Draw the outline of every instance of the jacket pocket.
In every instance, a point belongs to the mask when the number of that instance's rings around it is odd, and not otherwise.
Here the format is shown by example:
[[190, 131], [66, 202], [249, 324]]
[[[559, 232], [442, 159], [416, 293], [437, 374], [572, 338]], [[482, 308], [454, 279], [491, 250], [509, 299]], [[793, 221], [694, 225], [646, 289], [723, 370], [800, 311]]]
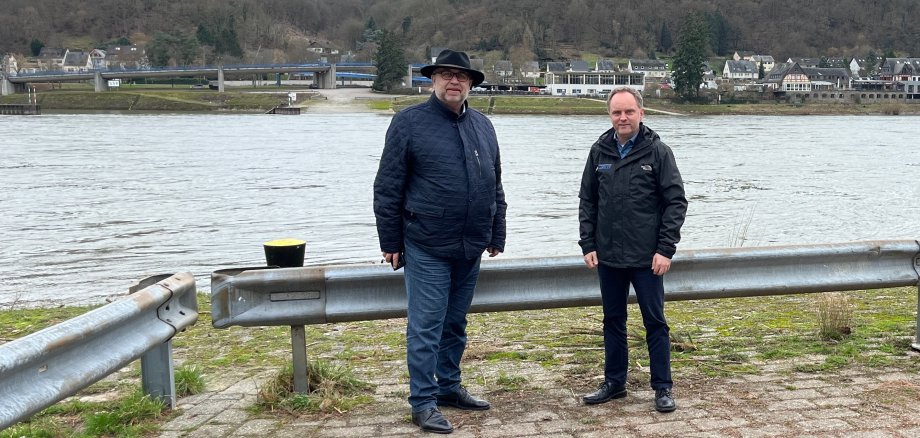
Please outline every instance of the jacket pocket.
[[444, 208], [442, 207], [410, 200], [406, 202], [405, 209], [407, 211], [411, 214], [422, 216], [435, 217], [442, 217], [444, 213]]

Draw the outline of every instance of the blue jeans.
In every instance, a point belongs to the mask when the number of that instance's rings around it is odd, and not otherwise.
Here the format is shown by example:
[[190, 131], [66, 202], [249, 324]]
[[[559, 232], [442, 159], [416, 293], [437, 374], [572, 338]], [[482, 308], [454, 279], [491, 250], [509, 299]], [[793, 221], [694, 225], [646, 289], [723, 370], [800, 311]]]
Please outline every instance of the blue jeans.
[[627, 323], [627, 301], [629, 294], [629, 283], [633, 284], [646, 331], [646, 339], [650, 360], [650, 384], [654, 390], [671, 388], [670, 349], [669, 329], [664, 314], [664, 298], [663, 277], [655, 275], [650, 267], [638, 268], [613, 268], [598, 264], [603, 310], [603, 327], [605, 354], [605, 380], [615, 386], [623, 386], [626, 382], [628, 364]]
[[406, 334], [407, 348], [407, 361], [410, 383], [410, 395], [408, 400], [414, 412], [436, 407], [436, 394], [445, 394], [455, 391], [461, 383], [460, 362], [467, 342], [466, 331], [467, 321], [466, 316], [471, 304], [476, 281], [479, 273], [480, 257], [471, 260], [438, 257], [427, 253], [407, 240], [405, 246], [406, 265], [404, 274], [408, 301], [408, 318]]

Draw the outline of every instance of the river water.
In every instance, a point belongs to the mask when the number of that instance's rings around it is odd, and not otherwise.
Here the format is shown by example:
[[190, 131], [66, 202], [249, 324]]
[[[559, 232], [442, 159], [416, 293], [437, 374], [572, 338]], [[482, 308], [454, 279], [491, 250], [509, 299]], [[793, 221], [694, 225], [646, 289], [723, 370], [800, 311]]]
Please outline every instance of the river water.
[[[220, 268], [264, 265], [262, 242], [287, 236], [307, 240], [307, 265], [380, 262], [370, 192], [390, 115], [366, 113], [307, 114], [299, 116], [167, 114], [66, 114], [0, 118], [0, 306], [98, 303], [123, 293], [132, 282], [154, 274], [190, 271], [206, 290], [210, 273]], [[920, 239], [920, 118], [907, 116], [737, 116], [681, 117], [649, 115], [645, 120], [674, 150], [688, 190], [689, 212], [679, 249], [841, 242], [874, 239]], [[604, 116], [493, 116], [501, 147], [508, 208], [508, 243], [503, 257], [578, 255], [577, 195], [581, 173], [590, 144], [610, 125]]]

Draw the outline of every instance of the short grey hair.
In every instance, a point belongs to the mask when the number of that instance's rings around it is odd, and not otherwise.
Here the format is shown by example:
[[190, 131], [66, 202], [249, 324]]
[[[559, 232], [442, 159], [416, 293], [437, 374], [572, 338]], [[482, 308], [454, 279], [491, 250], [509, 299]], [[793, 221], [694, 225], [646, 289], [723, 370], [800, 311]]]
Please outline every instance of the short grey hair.
[[613, 89], [608, 95], [607, 100], [607, 107], [609, 112], [610, 103], [614, 95], [620, 93], [628, 93], [632, 95], [635, 99], [639, 108], [639, 109], [643, 109], [643, 98], [640, 92], [633, 88], [624, 86]]

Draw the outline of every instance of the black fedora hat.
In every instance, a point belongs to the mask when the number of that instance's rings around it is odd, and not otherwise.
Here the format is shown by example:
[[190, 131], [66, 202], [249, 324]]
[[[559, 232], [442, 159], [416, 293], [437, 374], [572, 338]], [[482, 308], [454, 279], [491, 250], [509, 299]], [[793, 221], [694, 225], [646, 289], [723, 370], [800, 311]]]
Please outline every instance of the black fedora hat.
[[430, 79], [435, 69], [440, 68], [450, 68], [463, 70], [469, 73], [471, 78], [471, 87], [481, 84], [485, 78], [483, 73], [477, 70], [471, 68], [470, 60], [467, 54], [463, 52], [455, 51], [448, 49], [444, 49], [438, 56], [434, 64], [424, 66], [420, 70], [421, 74]]

